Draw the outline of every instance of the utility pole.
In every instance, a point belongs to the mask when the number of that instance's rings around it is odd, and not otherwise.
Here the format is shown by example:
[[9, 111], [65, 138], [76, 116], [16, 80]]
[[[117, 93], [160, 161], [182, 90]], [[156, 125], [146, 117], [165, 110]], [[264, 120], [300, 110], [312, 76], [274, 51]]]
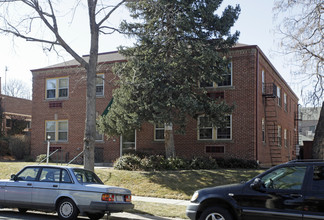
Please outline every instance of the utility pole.
[[7, 95], [6, 81], [7, 76], [8, 66], [5, 66], [5, 76], [4, 89], [4, 94]]

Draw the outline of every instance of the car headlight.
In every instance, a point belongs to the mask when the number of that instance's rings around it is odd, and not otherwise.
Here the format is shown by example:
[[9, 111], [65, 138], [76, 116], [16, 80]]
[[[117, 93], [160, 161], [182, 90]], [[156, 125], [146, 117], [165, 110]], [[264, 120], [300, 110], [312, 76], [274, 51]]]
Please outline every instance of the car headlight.
[[193, 195], [190, 201], [192, 202], [196, 200], [197, 199], [199, 195], [198, 191], [196, 191]]

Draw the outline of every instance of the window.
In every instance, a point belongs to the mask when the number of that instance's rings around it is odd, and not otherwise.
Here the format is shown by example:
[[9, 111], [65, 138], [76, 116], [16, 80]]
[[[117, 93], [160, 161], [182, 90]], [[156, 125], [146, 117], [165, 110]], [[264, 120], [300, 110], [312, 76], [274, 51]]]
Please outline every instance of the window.
[[69, 82], [68, 78], [56, 78], [54, 79], [46, 79], [46, 98], [49, 99], [65, 98], [68, 97], [68, 92], [69, 86], [68, 88]]
[[222, 82], [215, 83], [211, 82], [200, 82], [199, 85], [200, 87], [207, 88], [214, 88], [219, 87], [232, 86], [232, 62], [229, 62], [228, 67], [227, 65], [227, 70], [223, 75], [222, 73], [222, 78], [223, 78]]
[[231, 118], [230, 116], [226, 116], [226, 124], [224, 128], [218, 128], [217, 131], [217, 139], [220, 140], [227, 140], [231, 139]]
[[156, 131], [154, 132], [155, 136], [154, 138], [156, 141], [160, 141], [164, 140], [164, 128], [165, 130], [164, 124], [160, 123], [159, 124], [155, 124], [154, 130]]
[[17, 175], [17, 180], [30, 181], [35, 181], [38, 173], [40, 169], [41, 168], [33, 167], [29, 167], [27, 168], [26, 168], [21, 172]]
[[306, 167], [302, 166], [298, 166], [294, 167], [285, 167], [279, 168], [273, 171], [272, 171], [261, 178], [262, 184], [263, 182], [263, 187], [267, 189], [272, 189], [293, 190], [301, 190], [303, 183], [304, 178], [306, 171]]
[[218, 83], [219, 88], [220, 87], [225, 86], [231, 86], [232, 84], [232, 62], [230, 62], [227, 67], [227, 69], [226, 73], [225, 73], [222, 75], [223, 79], [223, 81]]
[[288, 147], [288, 143], [287, 134], [287, 129], [284, 129], [284, 146], [287, 147]]
[[46, 140], [49, 136], [49, 140], [51, 141], [59, 141], [66, 142], [68, 139], [68, 121], [46, 121]]
[[212, 140], [213, 138], [214, 129], [212, 123], [210, 123], [207, 117], [202, 117], [204, 116], [200, 117], [199, 118], [198, 122], [199, 132], [199, 140]]
[[202, 116], [198, 118], [198, 128], [199, 132], [198, 137], [199, 140], [230, 140], [232, 131], [231, 132], [232, 127], [231, 125], [232, 123], [231, 116], [226, 116], [226, 124], [224, 128], [218, 128], [214, 127], [210, 121], [209, 122], [208, 117]]
[[288, 111], [288, 106], [287, 99], [287, 95], [288, 94], [284, 93], [284, 109], [287, 113]]
[[104, 75], [102, 74], [97, 74], [96, 81], [96, 96], [104, 96]]
[[44, 182], [60, 182], [60, 173], [61, 169], [53, 168], [43, 168], [40, 175], [39, 180], [39, 181]]
[[266, 119], [262, 118], [262, 141], [265, 142], [266, 141], [265, 138], [266, 140], [265, 133], [265, 120]]
[[223, 146], [206, 146], [206, 153], [224, 153], [225, 151], [225, 147]]
[[314, 169], [313, 173], [312, 190], [315, 191], [324, 191], [324, 166], [314, 166], [313, 171]]
[[281, 106], [282, 105], [281, 94], [281, 89], [278, 85], [277, 90], [277, 97], [278, 105]]
[[61, 177], [61, 182], [66, 183], [72, 183], [72, 181], [67, 171], [66, 170], [62, 170]]
[[96, 130], [96, 134], [95, 141], [99, 141], [97, 142], [103, 141], [103, 134], [99, 133], [100, 132]]
[[278, 137], [277, 135], [278, 139], [278, 146], [281, 147], [282, 145], [282, 135], [281, 137], [282, 129], [280, 125], [278, 127]]
[[266, 90], [265, 89], [265, 72], [266, 71], [262, 70], [262, 94], [265, 94]]

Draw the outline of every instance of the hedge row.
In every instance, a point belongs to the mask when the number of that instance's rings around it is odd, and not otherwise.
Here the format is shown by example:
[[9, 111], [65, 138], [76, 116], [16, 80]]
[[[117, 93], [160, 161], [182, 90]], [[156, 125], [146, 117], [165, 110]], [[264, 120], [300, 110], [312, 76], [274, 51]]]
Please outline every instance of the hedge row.
[[167, 170], [176, 170], [207, 169], [228, 168], [258, 168], [258, 165], [256, 161], [246, 160], [234, 158], [226, 159], [215, 159], [210, 157], [206, 158], [201, 157], [201, 158], [196, 157], [191, 159], [185, 159], [177, 157], [169, 158], [164, 157], [166, 156], [159, 155], [143, 156], [141, 157], [137, 155], [132, 154], [128, 154], [123, 156], [116, 160], [114, 164], [114, 168], [120, 170], [144, 171]]

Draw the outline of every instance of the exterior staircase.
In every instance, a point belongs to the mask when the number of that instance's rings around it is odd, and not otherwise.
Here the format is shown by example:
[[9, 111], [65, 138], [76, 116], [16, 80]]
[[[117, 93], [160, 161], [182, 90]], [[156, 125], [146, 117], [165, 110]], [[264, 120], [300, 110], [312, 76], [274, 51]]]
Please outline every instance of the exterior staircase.
[[270, 153], [271, 165], [277, 165], [281, 163], [282, 163], [282, 149], [280, 145], [279, 146], [278, 135], [278, 128], [277, 109], [276, 96], [277, 98], [276, 92], [277, 88], [276, 88], [275, 84], [271, 83], [272, 84], [268, 84], [264, 85], [265, 87], [263, 95], [265, 104], [265, 116], [266, 132], [267, 138], [266, 140], [270, 149]]

